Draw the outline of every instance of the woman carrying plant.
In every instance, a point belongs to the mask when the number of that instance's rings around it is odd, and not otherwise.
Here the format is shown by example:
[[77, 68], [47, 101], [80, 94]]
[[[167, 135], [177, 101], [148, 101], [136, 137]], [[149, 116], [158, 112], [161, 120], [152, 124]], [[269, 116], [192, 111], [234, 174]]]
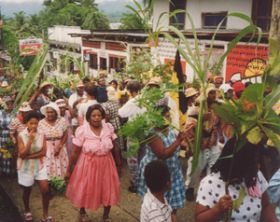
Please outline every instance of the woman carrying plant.
[[[104, 208], [102, 222], [110, 221], [109, 216], [110, 208], [118, 203], [120, 196], [120, 183], [115, 163], [111, 151], [113, 149], [115, 140], [117, 137], [111, 124], [104, 121], [105, 116], [105, 112], [101, 105], [97, 104], [89, 107], [86, 116], [87, 123], [77, 128], [74, 139], [73, 138], [74, 149], [67, 171], [66, 179], [71, 175], [67, 189], [66, 196], [72, 201], [74, 205], [80, 208], [81, 221], [87, 221], [88, 217], [84, 208], [95, 210], [103, 204]], [[76, 163], [76, 165], [72, 174], [71, 171]]]
[[[192, 124], [183, 132], [176, 135], [175, 131], [167, 125], [160, 128], [156, 128], [153, 130], [154, 136], [150, 141], [146, 150], [146, 154], [140, 162], [138, 178], [138, 192], [143, 198], [146, 193], [147, 189], [144, 178], [144, 170], [147, 164], [154, 160], [163, 160], [167, 165], [170, 172], [171, 178], [171, 191], [166, 192], [165, 196], [169, 205], [171, 206], [172, 210], [172, 222], [177, 221], [176, 217], [176, 213], [177, 209], [184, 207], [185, 203], [185, 194], [184, 181], [180, 162], [179, 157], [180, 145], [185, 138], [192, 136], [193, 126]], [[158, 106], [161, 111], [163, 116], [170, 122], [170, 114], [169, 109], [166, 105]]]
[[[195, 212], [195, 219], [199, 222], [222, 221], [225, 214], [230, 210], [232, 210], [230, 221], [236, 221], [240, 222], [251, 221], [260, 221], [261, 215], [264, 221], [274, 222], [278, 221], [271, 205], [268, 200], [268, 197], [266, 191], [267, 187], [267, 183], [263, 175], [259, 170], [259, 162], [261, 145], [254, 145], [248, 142], [246, 142], [242, 148], [234, 154], [234, 150], [236, 145], [236, 141], [234, 137], [227, 142], [221, 154], [221, 156], [211, 169], [212, 173], [207, 176], [201, 181], [197, 196], [197, 202]], [[229, 183], [227, 194], [225, 188], [227, 183]], [[234, 157], [230, 158], [231, 154]]]
[[48, 178], [46, 168], [44, 164], [44, 157], [46, 153], [46, 141], [43, 133], [38, 131], [37, 129], [41, 116], [38, 112], [32, 111], [27, 114], [24, 119], [24, 123], [26, 124], [26, 128], [19, 134], [18, 139], [18, 143], [19, 155], [17, 163], [18, 177], [18, 182], [23, 190], [23, 201], [25, 210], [24, 217], [25, 221], [33, 221], [32, 215], [30, 211], [29, 201], [32, 187], [35, 180], [38, 182], [42, 196], [43, 212], [43, 218], [40, 220], [43, 222], [51, 222], [55, 220], [50, 216], [48, 216], [49, 196]]
[[43, 132], [46, 138], [47, 149], [46, 158], [46, 162], [47, 172], [50, 180], [51, 178], [56, 177], [64, 178], [67, 168], [68, 163], [69, 161], [66, 148], [67, 134], [67, 124], [64, 118], [60, 117], [60, 112], [59, 108], [55, 103], [51, 102], [40, 109], [41, 113], [46, 117], [40, 121], [38, 127], [41, 132]]

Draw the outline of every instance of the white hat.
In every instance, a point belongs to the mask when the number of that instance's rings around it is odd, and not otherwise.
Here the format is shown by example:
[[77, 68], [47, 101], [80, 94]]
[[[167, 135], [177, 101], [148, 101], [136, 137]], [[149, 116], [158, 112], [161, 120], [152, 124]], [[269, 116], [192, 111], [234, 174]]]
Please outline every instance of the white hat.
[[226, 93], [230, 90], [234, 90], [233, 89], [230, 85], [231, 84], [225, 84], [227, 83], [223, 84], [218, 88], [221, 90], [225, 93]]
[[185, 91], [185, 96], [188, 97], [186, 98], [191, 97], [198, 94], [199, 93], [195, 88], [191, 87], [192, 88], [187, 88]]
[[206, 95], [208, 98], [208, 94], [212, 91], [217, 91], [217, 88], [215, 86], [209, 85], [206, 90]]
[[23, 102], [19, 109], [20, 112], [28, 112], [32, 110], [32, 109], [29, 104], [28, 102]]
[[59, 99], [55, 101], [55, 102], [59, 108], [62, 107], [66, 107], [67, 106], [65, 100], [63, 99]]
[[47, 108], [51, 108], [51, 109], [55, 110], [59, 118], [60, 116], [60, 112], [59, 108], [57, 104], [53, 102], [51, 102], [46, 105], [40, 108], [40, 112], [45, 116], [46, 116], [47, 110]]
[[3, 81], [1, 85], [1, 87], [8, 87], [9, 86], [7, 81]]

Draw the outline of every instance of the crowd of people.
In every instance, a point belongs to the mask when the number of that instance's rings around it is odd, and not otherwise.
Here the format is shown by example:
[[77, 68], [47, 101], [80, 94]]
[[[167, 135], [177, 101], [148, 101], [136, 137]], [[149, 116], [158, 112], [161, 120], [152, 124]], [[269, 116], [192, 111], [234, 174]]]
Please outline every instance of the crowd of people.
[[[137, 154], [124, 159], [122, 154], [128, 150], [132, 141], [117, 134], [121, 126], [147, 111], [144, 107], [140, 106], [137, 101], [141, 96], [141, 89], [147, 86], [160, 87], [159, 79], [153, 79], [145, 85], [133, 79], [118, 83], [115, 79], [108, 82], [102, 76], [97, 80], [91, 80], [87, 77], [75, 84], [75, 89], [57, 90], [52, 83], [46, 82], [40, 85], [39, 89], [25, 102], [20, 107], [15, 116], [13, 110], [15, 96], [6, 96], [2, 98], [3, 108], [0, 112], [0, 147], [11, 151], [11, 156], [6, 157], [0, 151], [0, 176], [14, 175], [17, 171], [18, 182], [23, 191], [24, 217], [25, 221], [33, 221], [29, 201], [33, 183], [38, 181], [42, 197], [43, 211], [42, 222], [53, 222], [55, 218], [48, 214], [50, 195], [49, 181], [55, 177], [64, 178], [67, 182], [66, 196], [79, 210], [81, 222], [89, 219], [86, 209], [96, 210], [100, 207], [104, 207], [102, 222], [110, 222], [110, 209], [120, 201], [120, 178], [122, 174], [122, 166], [127, 162], [131, 184], [127, 189], [131, 192], [139, 194], [143, 199], [140, 218], [141, 222], [177, 222], [177, 210], [184, 207], [187, 201], [196, 201], [194, 216], [196, 221], [219, 221], [228, 216], [231, 221], [258, 221], [262, 220], [272, 222], [280, 220], [280, 181], [278, 153], [274, 146], [265, 142], [255, 145], [248, 143], [234, 156], [233, 162], [227, 157], [231, 154], [236, 143], [231, 125], [223, 122], [214, 112], [212, 105], [222, 103], [226, 100], [233, 101], [238, 100], [249, 83], [244, 84], [240, 81], [225, 83], [223, 78], [219, 76], [211, 79], [206, 91], [208, 112], [203, 116], [203, 126], [198, 166], [192, 171], [192, 151], [190, 144], [194, 139], [194, 131], [198, 120], [200, 89], [190, 86], [185, 88], [185, 103], [187, 104], [186, 121], [180, 133], [168, 124], [172, 122], [168, 97], [156, 104], [155, 109], [160, 111], [163, 117], [167, 120], [164, 126], [151, 129], [153, 136], [147, 143], [141, 145]], [[183, 174], [182, 161], [186, 161], [188, 165], [186, 175]], [[263, 158], [267, 158], [272, 166], [265, 167]], [[280, 114], [279, 104], [274, 107], [276, 114]], [[276, 211], [278, 218], [275, 213], [274, 204], [279, 207]], [[51, 96], [51, 92], [56, 92], [55, 97]], [[228, 182], [228, 190], [224, 189]], [[231, 215], [227, 214], [231, 209]]]

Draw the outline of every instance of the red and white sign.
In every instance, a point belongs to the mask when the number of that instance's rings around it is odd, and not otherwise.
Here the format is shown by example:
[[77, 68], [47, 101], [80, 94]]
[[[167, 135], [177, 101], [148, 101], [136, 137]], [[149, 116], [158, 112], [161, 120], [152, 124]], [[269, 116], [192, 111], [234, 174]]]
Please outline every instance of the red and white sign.
[[23, 56], [33, 56], [38, 54], [41, 49], [43, 45], [43, 43], [42, 39], [23, 39], [19, 41], [19, 47], [20, 55]]
[[238, 44], [236, 47], [231, 50], [227, 57], [226, 69], [226, 73], [225, 80], [226, 82], [230, 81], [233, 77], [238, 75], [240, 79], [245, 79], [258, 76], [261, 76], [264, 72], [266, 66], [266, 62], [268, 58], [268, 46], [246, 45], [242, 44]]

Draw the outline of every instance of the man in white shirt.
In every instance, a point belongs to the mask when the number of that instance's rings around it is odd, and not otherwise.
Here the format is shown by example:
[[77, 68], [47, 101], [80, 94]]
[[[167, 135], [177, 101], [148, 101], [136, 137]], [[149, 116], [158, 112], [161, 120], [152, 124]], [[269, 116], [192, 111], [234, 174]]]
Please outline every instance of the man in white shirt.
[[[130, 121], [138, 115], [140, 115], [146, 112], [146, 108], [140, 107], [139, 106], [137, 102], [137, 100], [139, 97], [139, 92], [141, 89], [141, 85], [138, 81], [134, 80], [130, 80], [127, 84], [127, 89], [131, 97], [119, 110], [118, 113], [121, 118], [128, 118], [128, 121]], [[129, 188], [128, 188], [130, 192], [136, 193], [137, 192], [136, 181], [137, 183], [138, 165], [138, 156], [133, 156], [135, 157], [131, 157], [127, 158], [128, 165], [130, 176], [131, 184]], [[129, 146], [130, 142], [128, 137], [128, 143], [127, 141], [128, 148], [129, 150]]]
[[73, 109], [75, 102], [77, 102], [79, 100], [83, 98], [84, 98], [85, 100], [86, 96], [84, 92], [84, 89], [85, 87], [82, 81], [80, 81], [77, 85], [76, 92], [71, 95], [68, 100], [68, 104], [71, 109]]
[[87, 101], [83, 103], [81, 103], [78, 109], [78, 115], [79, 125], [83, 125], [84, 122], [86, 122], [86, 113], [89, 107], [95, 104], [98, 104], [97, 99], [96, 101], [97, 95], [97, 87], [92, 83], [88, 83], [85, 88], [85, 90], [87, 94]]
[[164, 162], [159, 160], [156, 160], [149, 163], [145, 168], [144, 175], [146, 184], [149, 189], [148, 190], [144, 197], [141, 208], [140, 219], [141, 222], [172, 222], [172, 210], [164, 196], [164, 193], [171, 187], [171, 183], [170, 174], [167, 166]]

